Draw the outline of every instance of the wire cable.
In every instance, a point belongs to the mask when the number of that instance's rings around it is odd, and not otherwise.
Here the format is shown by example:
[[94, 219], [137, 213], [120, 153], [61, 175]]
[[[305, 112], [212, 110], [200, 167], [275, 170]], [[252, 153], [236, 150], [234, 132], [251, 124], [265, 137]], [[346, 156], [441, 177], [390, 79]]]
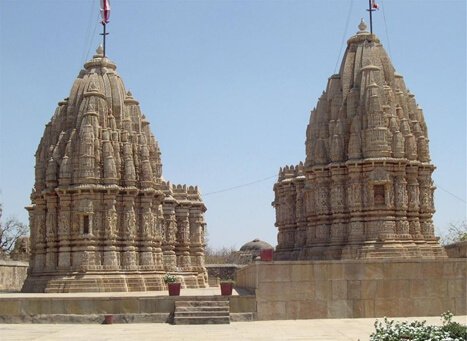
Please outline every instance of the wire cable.
[[222, 193], [225, 192], [241, 188], [246, 187], [259, 183], [263, 182], [270, 179], [278, 177], [276, 176], [278, 175], [275, 175], [271, 176], [253, 181], [248, 183], [242, 184], [235, 186], [222, 189], [203, 194], [203, 196], [205, 196]]
[[462, 198], [445, 189], [437, 184], [436, 187], [440, 189], [453, 197], [460, 201], [464, 203], [467, 203], [466, 200], [465, 200]]
[[388, 28], [385, 14], [385, 10], [384, 1], [381, 1], [381, 6], [383, 14], [383, 17], [385, 28], [386, 37], [388, 50], [389, 55], [390, 59], [392, 55], [391, 50], [390, 42], [389, 37]]
[[[93, 0], [92, 3], [91, 8], [91, 12], [89, 17], [89, 21], [87, 27], [87, 32], [85, 40], [85, 45], [83, 50], [83, 54], [81, 59], [82, 63], [85, 63], [88, 59], [92, 46], [92, 42], [95, 36], [96, 31], [98, 24], [100, 14], [99, 11], [96, 11], [96, 1], [98, 0]], [[93, 19], [93, 18], [95, 18], [94, 23], [92, 34], [91, 33], [90, 34], [92, 25]], [[93, 12], [97, 12], [97, 17], [93, 16]]]
[[334, 70], [334, 75], [337, 71], [337, 69], [339, 62], [341, 59], [342, 52], [347, 34], [350, 18], [352, 11], [353, 4], [353, 0], [350, 0], [349, 3], [350, 3], [347, 16], [345, 25], [345, 29], [343, 33], [342, 40], [340, 46], [340, 50], [336, 62]]

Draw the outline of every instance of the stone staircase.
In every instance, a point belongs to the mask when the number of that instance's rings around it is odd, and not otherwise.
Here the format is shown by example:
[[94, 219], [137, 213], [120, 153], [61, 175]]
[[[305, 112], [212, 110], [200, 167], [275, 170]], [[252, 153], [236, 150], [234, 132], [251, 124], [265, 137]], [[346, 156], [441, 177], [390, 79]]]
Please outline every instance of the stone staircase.
[[230, 308], [228, 300], [205, 301], [200, 300], [198, 301], [175, 301], [174, 324], [178, 325], [187, 324], [230, 324]]

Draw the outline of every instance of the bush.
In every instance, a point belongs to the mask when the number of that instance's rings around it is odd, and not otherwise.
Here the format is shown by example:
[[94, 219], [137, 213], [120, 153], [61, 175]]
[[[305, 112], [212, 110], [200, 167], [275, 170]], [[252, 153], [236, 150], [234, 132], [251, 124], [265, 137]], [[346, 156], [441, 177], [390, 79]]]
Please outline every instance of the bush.
[[452, 321], [453, 313], [447, 312], [442, 314], [443, 326], [434, 326], [426, 325], [426, 321], [398, 322], [384, 318], [384, 323], [377, 320], [375, 323], [375, 327], [376, 331], [370, 335], [370, 341], [399, 341], [403, 340], [418, 341], [465, 341], [467, 334], [467, 327]]

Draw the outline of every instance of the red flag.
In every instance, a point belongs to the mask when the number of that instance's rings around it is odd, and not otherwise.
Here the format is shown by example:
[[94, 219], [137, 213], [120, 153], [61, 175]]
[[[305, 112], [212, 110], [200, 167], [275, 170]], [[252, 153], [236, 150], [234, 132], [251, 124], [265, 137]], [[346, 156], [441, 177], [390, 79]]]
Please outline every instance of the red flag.
[[379, 4], [377, 4], [375, 0], [372, 0], [371, 3], [372, 10], [373, 9], [379, 9]]
[[111, 9], [109, 0], [101, 0], [100, 2], [101, 6], [101, 10], [102, 24], [106, 24], [109, 23], [110, 13], [110, 11]]

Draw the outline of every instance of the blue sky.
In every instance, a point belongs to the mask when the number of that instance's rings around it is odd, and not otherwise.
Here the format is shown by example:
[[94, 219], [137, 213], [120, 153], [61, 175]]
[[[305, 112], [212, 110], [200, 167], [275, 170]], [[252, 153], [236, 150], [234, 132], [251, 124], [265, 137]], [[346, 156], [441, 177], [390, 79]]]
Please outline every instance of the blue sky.
[[[367, 0], [284, 0], [126, 1], [113, 0], [107, 51], [108, 56], [115, 62], [126, 86], [139, 101], [161, 146], [164, 177], [174, 183], [196, 184], [201, 187], [208, 210], [206, 216], [211, 247], [239, 246], [257, 237], [276, 245], [272, 189], [279, 167], [305, 159], [305, 132], [310, 110], [314, 107], [330, 76], [338, 69], [347, 38], [356, 32], [361, 17], [366, 17]], [[27, 223], [26, 207], [34, 179], [34, 154], [46, 123], [50, 120], [58, 101], [66, 97], [85, 60], [91, 57], [100, 41], [98, 19], [99, 0], [82, 0], [0, 0], [0, 201], [4, 203], [4, 216], [14, 215]], [[444, 234], [449, 223], [466, 219], [466, 0], [379, 0], [384, 9], [374, 14], [374, 30], [390, 54], [396, 70], [401, 73], [422, 108], [428, 125], [432, 160], [437, 167], [433, 177], [437, 186], [435, 224], [439, 234]], [[213, 193], [252, 182], [249, 186]]]

